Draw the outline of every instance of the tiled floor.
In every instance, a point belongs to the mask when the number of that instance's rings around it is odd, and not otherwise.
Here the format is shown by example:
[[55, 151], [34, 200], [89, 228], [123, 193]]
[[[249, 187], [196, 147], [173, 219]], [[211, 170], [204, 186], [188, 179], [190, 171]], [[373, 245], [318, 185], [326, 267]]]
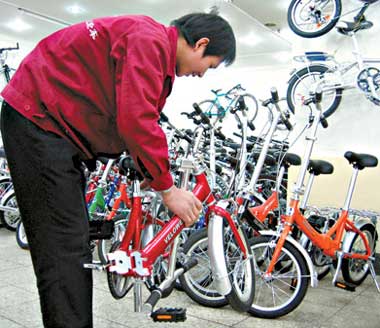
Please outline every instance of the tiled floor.
[[[212, 309], [199, 306], [191, 300], [182, 292], [175, 291], [170, 296], [159, 303], [160, 306], [183, 307], [187, 308], [187, 322], [175, 324], [153, 323], [150, 318], [133, 312], [133, 292], [123, 299], [116, 302], [109, 293], [104, 272], [94, 272], [94, 314], [95, 328], [150, 327], [205, 327], [209, 328], [220, 327], [228, 327], [251, 328], [255, 327], [286, 328], [309, 327], [380, 328], [380, 294], [376, 291], [373, 281], [369, 278], [353, 293], [341, 290], [331, 286], [331, 276], [327, 276], [320, 284], [318, 288], [310, 288], [302, 304], [291, 314], [275, 320], [266, 320], [254, 318], [249, 315], [235, 312], [228, 306], [221, 309]], [[42, 327], [37, 293], [34, 276], [28, 251], [21, 250], [16, 244], [15, 235], [4, 228], [0, 228], [0, 254], [1, 258], [0, 273], [0, 328], [38, 328]]]

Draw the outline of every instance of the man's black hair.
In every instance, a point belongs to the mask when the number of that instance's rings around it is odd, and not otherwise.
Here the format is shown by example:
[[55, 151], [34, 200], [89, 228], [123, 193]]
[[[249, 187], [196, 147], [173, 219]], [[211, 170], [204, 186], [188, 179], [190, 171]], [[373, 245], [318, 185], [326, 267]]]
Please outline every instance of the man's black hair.
[[205, 50], [204, 56], [221, 56], [226, 67], [234, 62], [236, 54], [236, 40], [232, 29], [229, 23], [224, 19], [218, 15], [213, 13], [192, 13], [181, 17], [171, 22], [171, 25], [176, 26], [180, 33], [182, 35], [189, 45], [193, 47], [198, 40], [204, 37], [208, 38], [210, 41]]

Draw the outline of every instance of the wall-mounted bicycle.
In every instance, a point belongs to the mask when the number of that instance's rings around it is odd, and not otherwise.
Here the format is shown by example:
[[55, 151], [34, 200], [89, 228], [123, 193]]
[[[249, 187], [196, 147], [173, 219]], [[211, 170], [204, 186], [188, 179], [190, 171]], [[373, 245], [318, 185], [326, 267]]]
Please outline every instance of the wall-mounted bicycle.
[[[287, 16], [289, 28], [296, 34], [302, 37], [311, 38], [322, 36], [331, 30], [337, 23], [340, 18], [352, 12], [352, 11], [342, 14], [342, 0], [292, 0], [288, 8]], [[365, 19], [364, 14], [370, 5], [378, 1], [379, 0], [358, 0], [363, 3], [354, 19], [354, 22], [351, 23], [354, 28], [359, 28], [364, 24], [369, 23]]]

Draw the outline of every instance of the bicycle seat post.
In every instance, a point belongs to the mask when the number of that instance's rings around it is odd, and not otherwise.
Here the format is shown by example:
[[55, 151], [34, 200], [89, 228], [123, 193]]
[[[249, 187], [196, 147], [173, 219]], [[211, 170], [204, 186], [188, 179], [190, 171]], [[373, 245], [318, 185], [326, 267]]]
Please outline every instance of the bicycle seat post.
[[353, 172], [350, 181], [348, 190], [344, 204], [343, 209], [343, 210], [347, 211], [349, 210], [353, 194], [357, 179], [359, 171], [359, 169], [358, 167], [354, 165], [353, 170]]

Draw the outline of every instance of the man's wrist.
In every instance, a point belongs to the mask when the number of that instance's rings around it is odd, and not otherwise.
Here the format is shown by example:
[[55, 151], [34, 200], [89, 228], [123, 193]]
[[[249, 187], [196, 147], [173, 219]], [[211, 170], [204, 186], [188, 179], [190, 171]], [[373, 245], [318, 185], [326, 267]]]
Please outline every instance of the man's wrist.
[[169, 191], [172, 191], [174, 187], [174, 185], [173, 185], [167, 189], [159, 191], [159, 192], [161, 195], [165, 195], [169, 193], [171, 192]]

